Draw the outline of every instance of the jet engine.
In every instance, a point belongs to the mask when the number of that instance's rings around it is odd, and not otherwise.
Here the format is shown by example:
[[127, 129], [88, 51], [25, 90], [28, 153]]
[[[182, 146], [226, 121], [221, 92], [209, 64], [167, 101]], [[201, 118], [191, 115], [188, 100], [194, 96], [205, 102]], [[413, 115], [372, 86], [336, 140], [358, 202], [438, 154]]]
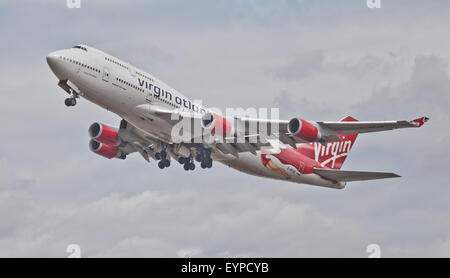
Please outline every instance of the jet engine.
[[119, 150], [116, 146], [112, 146], [98, 142], [92, 139], [91, 139], [89, 143], [89, 146], [90, 150], [97, 154], [107, 158], [109, 159], [114, 158], [125, 159], [126, 155]]
[[90, 138], [100, 143], [102, 143], [111, 146], [118, 146], [121, 142], [116, 129], [104, 124], [96, 122], [97, 123], [94, 123], [90, 126], [88, 131]]
[[322, 138], [322, 133], [321, 135], [320, 129], [311, 123], [305, 120], [296, 118], [294, 118], [289, 121], [288, 126], [288, 132], [304, 140], [309, 142], [318, 141]]
[[234, 129], [232, 124], [230, 121], [223, 117], [215, 113], [211, 113], [209, 112], [202, 116], [202, 127], [206, 129], [210, 129], [212, 135], [216, 135], [224, 137], [232, 135], [234, 133]]

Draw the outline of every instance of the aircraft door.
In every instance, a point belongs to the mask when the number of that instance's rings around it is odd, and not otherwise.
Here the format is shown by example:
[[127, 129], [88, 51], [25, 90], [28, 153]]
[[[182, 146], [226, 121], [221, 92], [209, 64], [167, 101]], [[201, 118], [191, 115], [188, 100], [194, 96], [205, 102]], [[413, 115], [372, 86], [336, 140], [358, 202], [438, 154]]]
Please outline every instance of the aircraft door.
[[146, 96], [146, 101], [148, 102], [152, 102], [153, 100], [153, 95], [151, 91], [150, 90]]
[[130, 65], [128, 65], [130, 75], [133, 77], [137, 76], [136, 75], [136, 69]]
[[109, 77], [110, 73], [108, 68], [104, 67], [103, 70], [102, 79], [107, 82], [109, 81]]

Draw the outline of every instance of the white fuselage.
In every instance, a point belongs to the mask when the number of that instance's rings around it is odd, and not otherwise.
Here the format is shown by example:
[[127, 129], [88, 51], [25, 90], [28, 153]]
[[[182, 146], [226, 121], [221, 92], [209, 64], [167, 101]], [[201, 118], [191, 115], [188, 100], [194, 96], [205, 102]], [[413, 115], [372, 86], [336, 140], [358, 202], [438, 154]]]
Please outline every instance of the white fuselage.
[[[135, 67], [115, 57], [89, 46], [80, 46], [82, 47], [68, 49], [52, 52], [47, 56], [47, 60], [52, 70], [59, 80], [67, 80], [77, 88], [81, 96], [90, 101], [118, 115], [150, 136], [171, 144], [171, 134], [172, 126], [165, 120], [156, 116], [142, 117], [135, 108], [140, 105], [149, 104], [172, 110], [178, 109], [195, 113], [203, 113], [208, 110], [199, 104], [195, 103], [165, 83], [150, 74]], [[344, 186], [327, 180], [315, 174], [302, 174], [296, 169], [286, 169], [287, 175], [268, 168], [262, 163], [261, 154], [259, 150], [256, 155], [249, 153], [240, 153], [238, 158], [220, 153], [213, 153], [212, 158], [240, 171], [254, 175], [277, 179], [336, 188], [341, 188]], [[280, 163], [278, 167], [286, 167]]]

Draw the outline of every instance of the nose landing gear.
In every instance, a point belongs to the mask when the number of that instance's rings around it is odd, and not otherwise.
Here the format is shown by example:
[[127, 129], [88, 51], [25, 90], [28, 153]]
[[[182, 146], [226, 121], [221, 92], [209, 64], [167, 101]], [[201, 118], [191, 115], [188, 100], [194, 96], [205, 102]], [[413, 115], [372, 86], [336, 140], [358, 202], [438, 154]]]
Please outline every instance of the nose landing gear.
[[79, 96], [77, 92], [76, 92], [72, 89], [68, 90], [70, 91], [69, 94], [71, 95], [70, 97], [65, 99], [65, 104], [67, 107], [74, 106], [75, 106], [77, 101], [76, 102], [76, 98], [79, 98]]

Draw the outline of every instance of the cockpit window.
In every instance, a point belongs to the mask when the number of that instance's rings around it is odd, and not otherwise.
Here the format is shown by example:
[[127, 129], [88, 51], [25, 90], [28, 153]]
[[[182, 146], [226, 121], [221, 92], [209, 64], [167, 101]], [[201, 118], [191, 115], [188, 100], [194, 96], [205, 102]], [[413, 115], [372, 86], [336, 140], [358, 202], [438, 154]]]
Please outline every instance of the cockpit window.
[[87, 52], [87, 49], [84, 47], [77, 45], [72, 48], [77, 48], [83, 50]]

